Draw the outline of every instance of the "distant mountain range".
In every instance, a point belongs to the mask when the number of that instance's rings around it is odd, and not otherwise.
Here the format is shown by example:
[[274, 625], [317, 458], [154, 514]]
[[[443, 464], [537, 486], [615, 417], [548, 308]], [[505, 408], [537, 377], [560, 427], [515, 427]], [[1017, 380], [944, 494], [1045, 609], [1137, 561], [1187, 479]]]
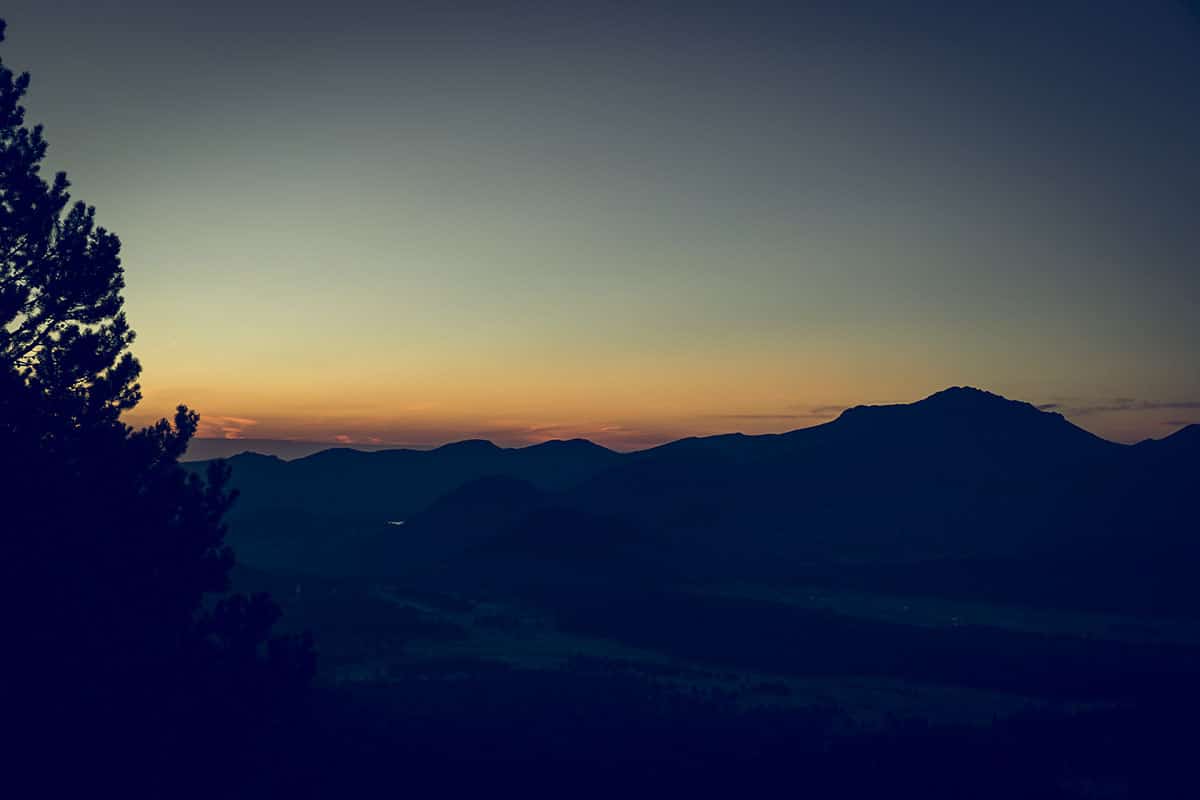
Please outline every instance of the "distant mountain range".
[[[337, 446], [330, 442], [264, 439], [192, 438], [183, 459], [186, 462], [228, 458], [248, 452], [271, 455], [287, 460], [302, 458]], [[389, 449], [395, 449], [396, 445], [355, 444], [354, 448], [365, 451], [375, 451]]]
[[232, 540], [242, 560], [263, 567], [328, 572], [419, 575], [472, 565], [476, 574], [499, 564], [518, 575], [517, 561], [612, 577], [658, 570], [669, 576], [832, 575], [898, 582], [920, 575], [933, 592], [955, 576], [1015, 561], [1042, 575], [1042, 592], [1072, 585], [1099, 596], [1121, 562], [1147, 558], [1191, 566], [1200, 552], [1190, 498], [1200, 476], [1200, 426], [1188, 427], [1165, 439], [1124, 446], [1100, 439], [1053, 413], [976, 389], [951, 388], [909, 405], [852, 407], [830, 423], [777, 435], [729, 435], [687, 439], [624, 455], [584, 440], [556, 441], [513, 450], [482, 441], [466, 441], [427, 451], [331, 449], [291, 461], [247, 453], [229, 459], [240, 498], [231, 517]]
[[[369, 452], [346, 448], [334, 448], [291, 461], [247, 452], [227, 460], [234, 470], [234, 485], [240, 490], [239, 512], [248, 513], [280, 509], [349, 516], [377, 521], [402, 520], [430, 505], [437, 498], [471, 480], [487, 476], [506, 476], [521, 479], [545, 490], [564, 490], [580, 483], [622, 460], [620, 454], [584, 440], [554, 441], [523, 448], [502, 448], [483, 440], [467, 440], [428, 450], [399, 449]], [[206, 462], [194, 462], [188, 468], [202, 470]]]

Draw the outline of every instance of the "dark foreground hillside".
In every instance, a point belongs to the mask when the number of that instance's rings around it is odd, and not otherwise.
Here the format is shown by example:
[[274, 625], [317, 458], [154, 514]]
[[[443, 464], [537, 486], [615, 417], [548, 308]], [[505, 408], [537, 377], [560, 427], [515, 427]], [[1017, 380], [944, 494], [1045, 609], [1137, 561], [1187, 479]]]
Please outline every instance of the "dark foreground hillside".
[[[293, 624], [312, 624], [322, 645], [323, 674], [306, 719], [295, 727], [279, 773], [291, 793], [331, 796], [372, 792], [399, 782], [406, 790], [460, 795], [481, 791], [534, 796], [671, 793], [875, 797], [1193, 797], [1190, 732], [1200, 707], [1194, 686], [1196, 646], [1148, 644], [1145, 635], [1099, 641], [1088, 636], [1027, 634], [1002, 629], [898, 626], [826, 612], [815, 616], [779, 605], [671, 597], [629, 608], [577, 609], [559, 619], [529, 606], [444, 596], [405, 587], [302, 580], [286, 611]], [[245, 583], [283, 588], [267, 576], [243, 575]]]
[[486, 792], [537, 797], [621, 795], [772, 796], [1050, 798], [1133, 797], [1180, 798], [1195, 796], [1187, 734], [1196, 706], [1159, 711], [1117, 709], [1082, 711], [1068, 716], [1020, 715], [977, 728], [897, 720], [875, 730], [846, 727], [830, 710], [737, 709], [722, 698], [679, 696], [623, 675], [574, 675], [540, 672], [511, 672], [499, 675], [469, 675], [318, 694], [313, 701], [317, 735], [299, 746], [305, 757], [293, 763], [289, 792], [330, 796], [387, 791], [435, 792], [454, 797]]

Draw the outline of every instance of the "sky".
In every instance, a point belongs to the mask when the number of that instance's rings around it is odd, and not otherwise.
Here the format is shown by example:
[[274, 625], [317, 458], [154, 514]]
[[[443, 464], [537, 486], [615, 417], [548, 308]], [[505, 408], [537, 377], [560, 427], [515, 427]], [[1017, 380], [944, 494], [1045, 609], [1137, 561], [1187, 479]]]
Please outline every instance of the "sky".
[[340, 2], [9, 0], [3, 62], [33, 74], [28, 119], [45, 124], [51, 169], [67, 170], [74, 190], [123, 241], [127, 312], [136, 331], [145, 400], [127, 419], [141, 425], [185, 402], [203, 414], [202, 436], [424, 446], [476, 436], [511, 445], [580, 435], [625, 450], [697, 433], [785, 431], [826, 421], [851, 404], [913, 401], [951, 385], [973, 385], [1059, 411], [1084, 428], [1120, 442], [1165, 436], [1200, 417], [1200, 16], [1173, 0], [987, 3], [863, 0], [806, 3]]

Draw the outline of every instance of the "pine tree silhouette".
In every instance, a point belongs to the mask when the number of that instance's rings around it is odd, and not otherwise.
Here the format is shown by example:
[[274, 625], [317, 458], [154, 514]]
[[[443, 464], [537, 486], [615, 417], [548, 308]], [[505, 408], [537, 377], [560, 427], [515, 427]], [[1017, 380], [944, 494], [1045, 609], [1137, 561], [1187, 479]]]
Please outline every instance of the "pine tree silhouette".
[[178, 462], [197, 426], [199, 416], [181, 405], [173, 419], [135, 431], [119, 419], [140, 400], [139, 365], [128, 349], [135, 335], [122, 312], [124, 279], [117, 236], [96, 225], [94, 208], [70, 201], [65, 173], [47, 180], [39, 171], [47, 149], [41, 126], [27, 127], [21, 102], [30, 84], [29, 74], [16, 75], [0, 60], [0, 533], [4, 549], [0, 564], [4, 707], [9, 731], [19, 731], [19, 751], [7, 753], [9, 764], [38, 769], [39, 796], [52, 796], [55, 783], [85, 778], [95, 790], [111, 782], [129, 796], [171, 774], [189, 776], [158, 796], [211, 791], [230, 796], [229, 783], [257, 770], [253, 760], [264, 730], [298, 697], [313, 672], [314, 654], [308, 638], [271, 638], [278, 611], [268, 597], [228, 595], [233, 553], [224, 543], [223, 516], [233, 500], [225, 466], [214, 464], [205, 481], [185, 473]]

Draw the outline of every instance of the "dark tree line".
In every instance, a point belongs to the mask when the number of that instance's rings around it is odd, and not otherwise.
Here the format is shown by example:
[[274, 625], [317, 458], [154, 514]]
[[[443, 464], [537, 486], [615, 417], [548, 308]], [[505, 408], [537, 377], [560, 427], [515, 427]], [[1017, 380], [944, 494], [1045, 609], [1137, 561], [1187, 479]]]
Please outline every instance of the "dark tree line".
[[223, 516], [233, 500], [223, 465], [213, 465], [206, 479], [187, 475], [178, 463], [197, 427], [199, 416], [181, 405], [173, 418], [136, 431], [119, 418], [140, 401], [139, 364], [128, 349], [135, 336], [122, 310], [124, 281], [118, 236], [97, 225], [94, 209], [70, 199], [66, 174], [42, 175], [47, 146], [41, 126], [28, 126], [22, 102], [31, 80], [0, 63], [0, 534], [2, 538], [0, 614], [6, 728], [17, 736], [6, 756], [11, 780], [24, 768], [49, 797], [56, 782], [83, 780], [99, 792], [110, 785], [128, 796], [168, 775], [188, 776], [159, 797], [224, 785], [219, 795], [233, 794], [229, 783], [263, 771], [253, 760], [281, 715], [295, 706], [313, 671], [314, 654], [307, 638], [274, 638], [270, 632], [279, 612], [266, 594], [249, 597], [228, 594], [233, 555], [224, 542]]

